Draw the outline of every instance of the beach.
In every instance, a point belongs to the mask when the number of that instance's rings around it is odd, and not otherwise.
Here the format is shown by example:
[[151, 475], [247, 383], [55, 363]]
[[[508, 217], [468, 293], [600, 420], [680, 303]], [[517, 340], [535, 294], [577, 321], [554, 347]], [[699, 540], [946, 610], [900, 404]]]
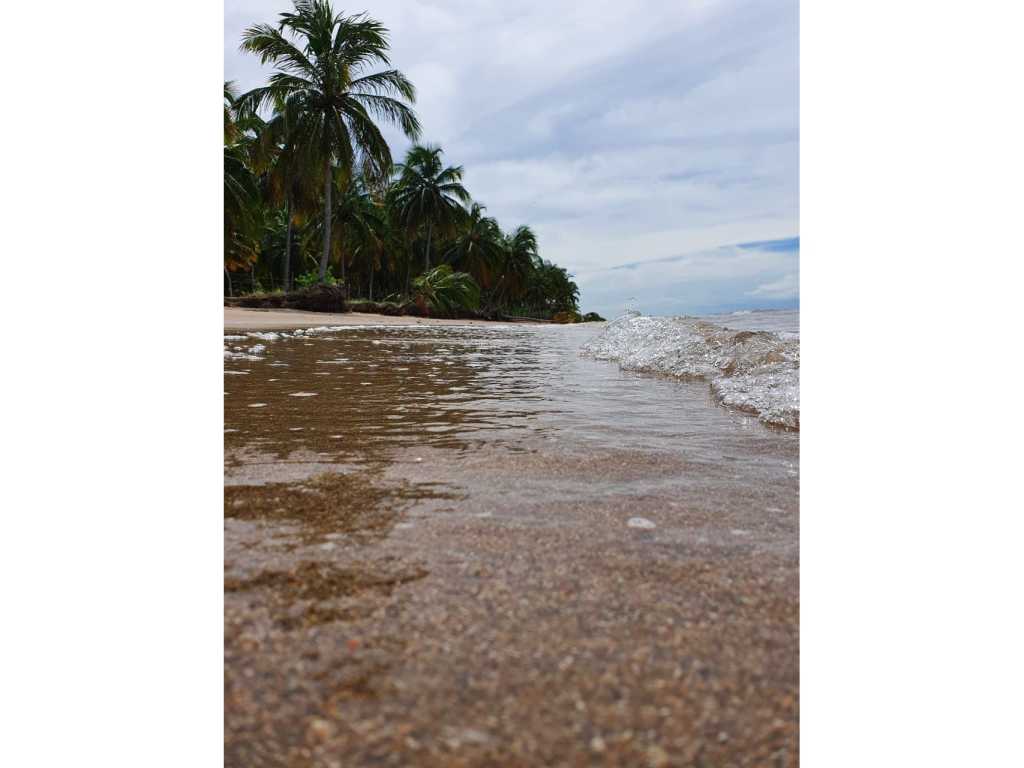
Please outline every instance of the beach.
[[425, 326], [466, 325], [483, 325], [493, 322], [478, 320], [455, 320], [440, 318], [425, 318], [406, 315], [398, 316], [356, 312], [334, 313], [311, 312], [287, 309], [256, 309], [233, 307], [224, 307], [224, 331], [237, 330], [254, 330], [297, 329], [321, 326], [363, 326], [367, 325], [396, 326], [418, 325]]
[[[433, 323], [417, 318], [318, 315], [300, 331], [225, 328], [225, 753], [227, 765], [417, 766], [552, 765], [794, 765], [798, 764], [799, 436], [717, 403], [707, 383], [642, 375], [579, 354], [603, 327]], [[295, 313], [260, 312], [278, 323]]]

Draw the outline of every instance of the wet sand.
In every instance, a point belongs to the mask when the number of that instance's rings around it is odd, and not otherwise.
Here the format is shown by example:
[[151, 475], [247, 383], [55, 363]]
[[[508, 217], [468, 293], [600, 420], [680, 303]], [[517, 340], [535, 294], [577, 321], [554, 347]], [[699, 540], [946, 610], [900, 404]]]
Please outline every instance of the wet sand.
[[492, 321], [470, 320], [452, 320], [437, 318], [425, 318], [409, 316], [394, 316], [378, 314], [353, 312], [343, 313], [325, 313], [286, 309], [257, 309], [233, 307], [224, 307], [224, 330], [272, 330], [306, 328], [322, 326], [359, 325], [403, 326], [488, 325]]
[[[411, 345], [391, 331], [336, 341], [295, 340], [268, 361], [232, 364], [226, 384], [225, 545], [225, 758], [228, 766], [525, 766], [548, 765], [685, 766], [792, 766], [798, 764], [798, 476], [798, 439], [705, 404], [701, 386], [637, 380], [596, 364], [582, 364], [563, 392], [553, 387], [552, 371], [568, 370], [568, 356], [537, 364], [566, 337], [518, 335], [493, 344], [472, 336], [458, 353], [447, 336]], [[640, 406], [609, 424], [637, 392], [649, 395], [649, 416]], [[604, 370], [609, 378], [588, 395], [579, 391]], [[659, 417], [689, 440], [655, 429]], [[319, 390], [316, 397], [292, 397], [300, 386]], [[695, 428], [674, 426], [687, 418], [708, 421]], [[650, 520], [654, 528], [629, 527], [636, 516]], [[503, 359], [518, 355], [518, 368], [499, 368]], [[585, 398], [576, 412], [564, 398]]]

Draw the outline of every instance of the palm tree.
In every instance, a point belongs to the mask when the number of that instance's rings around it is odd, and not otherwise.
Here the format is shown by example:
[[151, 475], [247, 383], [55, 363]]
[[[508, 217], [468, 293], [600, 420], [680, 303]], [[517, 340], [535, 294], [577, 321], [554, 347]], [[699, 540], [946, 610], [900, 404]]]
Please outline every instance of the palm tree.
[[[258, 181], [251, 168], [250, 160], [252, 137], [247, 131], [247, 123], [238, 119], [237, 104], [232, 83], [224, 82], [224, 263], [225, 273], [254, 265], [259, 253], [259, 235], [262, 223]], [[227, 285], [230, 291], [230, 277]]]
[[512, 234], [506, 237], [505, 246], [505, 254], [501, 277], [495, 292], [495, 300], [510, 298], [514, 300], [523, 297], [531, 278], [540, 263], [536, 236], [530, 227], [525, 225], [516, 228]]
[[333, 223], [338, 225], [332, 245], [332, 254], [340, 259], [342, 281], [346, 280], [346, 269], [348, 262], [365, 255], [376, 261], [382, 248], [383, 213], [373, 200], [364, 179], [358, 176], [350, 177], [346, 174], [339, 174], [339, 198], [333, 209]]
[[495, 218], [483, 215], [487, 207], [475, 201], [463, 221], [459, 232], [446, 257], [455, 268], [470, 273], [482, 289], [491, 289], [495, 273], [500, 269], [504, 259], [505, 247], [504, 236]]
[[427, 228], [425, 259], [425, 271], [430, 271], [430, 248], [433, 231], [436, 227], [439, 234], [449, 235], [454, 234], [457, 224], [465, 214], [464, 204], [469, 204], [471, 197], [462, 184], [463, 170], [462, 166], [442, 167], [440, 147], [416, 145], [408, 151], [405, 161], [398, 167], [399, 177], [394, 202], [407, 229], [412, 231], [425, 224]]
[[454, 272], [449, 264], [442, 264], [415, 279], [416, 302], [424, 312], [432, 310], [448, 314], [458, 311], [474, 310], [478, 309], [480, 298], [480, 288], [467, 272]]
[[579, 289], [566, 269], [547, 261], [542, 260], [532, 276], [526, 291], [523, 301], [530, 310], [536, 308], [549, 315], [560, 312], [578, 312]]
[[294, 0], [294, 13], [281, 13], [276, 28], [268, 24], [257, 24], [244, 31], [242, 49], [257, 54], [263, 64], [272, 62], [277, 67], [267, 86], [256, 88], [242, 97], [248, 109], [257, 112], [270, 103], [284, 103], [295, 110], [294, 141], [316, 155], [323, 170], [324, 208], [324, 228], [319, 280], [324, 281], [331, 247], [332, 176], [335, 165], [350, 174], [356, 168], [381, 177], [390, 171], [392, 160], [390, 150], [374, 118], [398, 125], [408, 138], [416, 140], [420, 133], [419, 121], [409, 105], [415, 101], [415, 90], [411, 82], [397, 69], [366, 72], [373, 65], [389, 66], [387, 28], [364, 14], [345, 16], [335, 13], [328, 0]]
[[285, 291], [289, 291], [291, 284], [290, 266], [293, 249], [293, 226], [296, 219], [300, 220], [318, 206], [316, 191], [319, 173], [315, 157], [303, 146], [297, 143], [295, 127], [299, 121], [295, 103], [277, 101], [272, 117], [264, 124], [260, 134], [256, 165], [265, 175], [264, 191], [268, 204], [275, 207], [284, 206], [286, 229], [282, 261], [282, 284]]
[[239, 138], [239, 131], [235, 121], [235, 115], [236, 105], [238, 98], [233, 81], [224, 81], [223, 86], [224, 135], [224, 145], [233, 144]]

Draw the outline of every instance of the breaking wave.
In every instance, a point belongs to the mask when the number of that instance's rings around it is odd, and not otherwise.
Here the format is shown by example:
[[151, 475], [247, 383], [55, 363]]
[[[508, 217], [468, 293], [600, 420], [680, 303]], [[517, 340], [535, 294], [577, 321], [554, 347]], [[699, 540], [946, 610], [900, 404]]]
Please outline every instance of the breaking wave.
[[712, 393], [724, 405], [757, 415], [763, 422], [799, 430], [799, 338], [797, 334], [747, 330], [737, 331], [692, 317], [652, 317], [630, 312], [608, 324], [603, 333], [583, 346], [580, 353], [596, 359], [618, 362], [623, 370], [662, 374], [687, 379], [709, 380]]

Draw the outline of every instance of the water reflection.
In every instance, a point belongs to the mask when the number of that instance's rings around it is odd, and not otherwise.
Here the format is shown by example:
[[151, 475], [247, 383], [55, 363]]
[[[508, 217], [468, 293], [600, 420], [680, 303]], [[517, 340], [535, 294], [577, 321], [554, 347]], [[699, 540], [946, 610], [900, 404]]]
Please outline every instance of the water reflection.
[[289, 337], [270, 344], [264, 360], [227, 360], [225, 410], [226, 448], [259, 446], [261, 451], [279, 454], [301, 448], [333, 454], [358, 452], [413, 443], [464, 450], [483, 440], [537, 427], [534, 420], [548, 410], [540, 381], [544, 367], [536, 339], [525, 335], [484, 333], [433, 333], [367, 329], [306, 339]]
[[[765, 453], [793, 455], [799, 438], [767, 429], [753, 418], [715, 406], [704, 383], [684, 382], [625, 373], [610, 364], [580, 358], [578, 348], [600, 328], [527, 326], [354, 328], [312, 335], [285, 336], [271, 341], [233, 337], [227, 344], [246, 356], [225, 361], [225, 445], [229, 456], [239, 449], [253, 449], [280, 459], [296, 451], [311, 452], [340, 461], [363, 461], [386, 457], [387, 452], [412, 445], [466, 451], [488, 444], [512, 451], [534, 451], [555, 443], [567, 450], [624, 448], [687, 453], [689, 458], [713, 461], [739, 453], [752, 457]], [[253, 356], [246, 351], [258, 342], [266, 347]]]

